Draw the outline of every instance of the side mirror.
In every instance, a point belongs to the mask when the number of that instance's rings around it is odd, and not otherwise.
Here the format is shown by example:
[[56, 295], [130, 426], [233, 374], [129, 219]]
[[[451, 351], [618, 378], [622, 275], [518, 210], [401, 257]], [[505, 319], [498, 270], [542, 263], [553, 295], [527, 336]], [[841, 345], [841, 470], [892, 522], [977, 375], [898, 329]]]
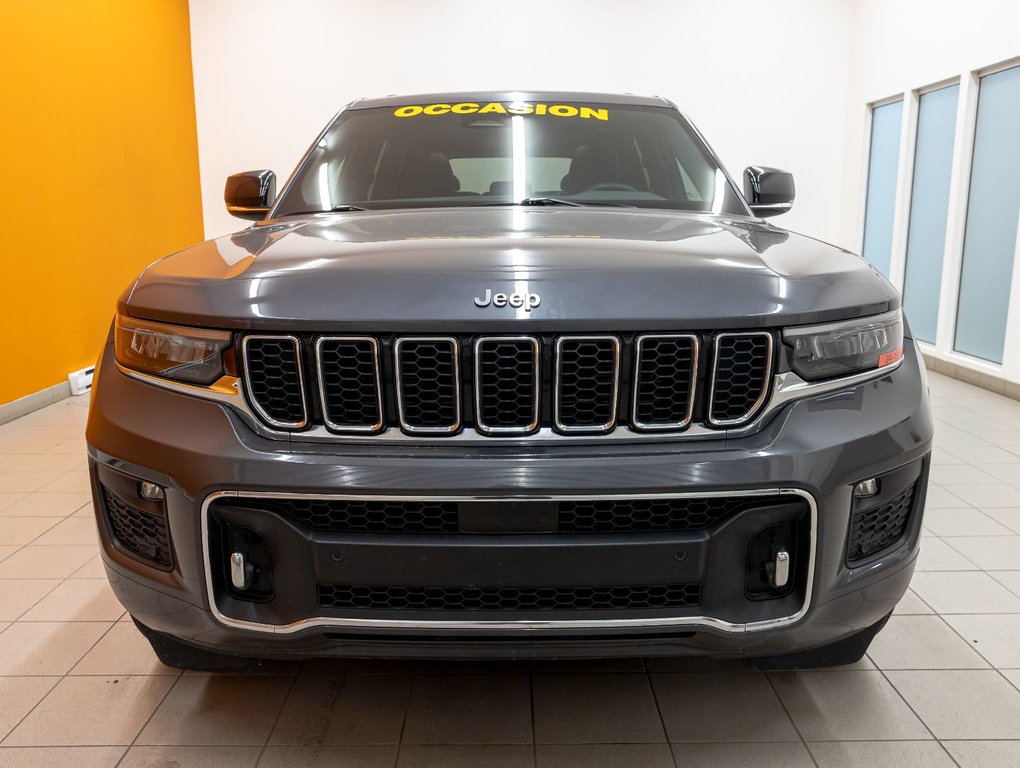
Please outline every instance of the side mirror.
[[258, 221], [266, 217], [276, 198], [276, 176], [271, 170], [256, 170], [231, 175], [226, 180], [224, 198], [227, 210], [232, 215], [242, 219]]
[[753, 213], [762, 218], [779, 215], [790, 210], [795, 198], [795, 186], [792, 174], [775, 168], [755, 166], [744, 169], [743, 186], [744, 195]]

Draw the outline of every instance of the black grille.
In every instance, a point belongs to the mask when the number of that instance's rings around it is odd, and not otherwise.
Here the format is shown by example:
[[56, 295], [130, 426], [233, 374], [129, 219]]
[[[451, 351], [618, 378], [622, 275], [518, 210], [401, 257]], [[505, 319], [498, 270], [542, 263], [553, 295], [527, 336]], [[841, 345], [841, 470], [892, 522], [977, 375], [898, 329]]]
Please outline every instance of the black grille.
[[667, 429], [685, 427], [691, 418], [697, 370], [697, 339], [689, 335], [655, 335], [639, 337], [636, 342], [636, 349], [633, 423], [635, 427], [643, 429]]
[[557, 343], [556, 414], [556, 427], [562, 431], [607, 431], [615, 424], [619, 370], [619, 340], [615, 337], [561, 337]]
[[769, 375], [771, 370], [772, 340], [768, 333], [724, 334], [716, 338], [713, 386], [710, 398], [710, 421], [718, 425], [730, 425], [746, 421], [754, 416], [763, 402], [769, 386]]
[[689, 531], [704, 530], [751, 507], [788, 503], [790, 497], [770, 496], [728, 497], [721, 496], [693, 498], [559, 501], [559, 532], [576, 532], [635, 533], [657, 531]]
[[528, 432], [537, 427], [539, 420], [538, 408], [539, 388], [539, 344], [536, 338], [484, 338], [477, 341], [475, 346], [476, 408], [476, 422], [482, 430], [493, 432]]
[[458, 349], [457, 340], [450, 338], [405, 338], [397, 341], [396, 358], [398, 373], [398, 399], [402, 426], [411, 431], [436, 432], [440, 433], [456, 431], [460, 425], [460, 391]]
[[377, 342], [371, 338], [322, 338], [317, 343], [318, 365], [324, 417], [329, 428], [340, 430], [373, 431], [381, 428], [383, 420], [381, 409]]
[[312, 531], [337, 533], [350, 532], [389, 533], [457, 533], [459, 529], [458, 503], [447, 501], [415, 501], [308, 499], [281, 499], [248, 499], [219, 502], [228, 506], [239, 506], [249, 509], [264, 509], [294, 522]]
[[261, 412], [268, 421], [276, 426], [293, 428], [303, 426], [307, 421], [299, 355], [299, 344], [296, 339], [288, 337], [252, 337], [244, 339], [244, 353], [249, 395], [256, 410]]
[[104, 486], [101, 486], [106, 513], [116, 541], [123, 549], [168, 570], [172, 564], [166, 517], [155, 515], [147, 511], [131, 506]]
[[554, 587], [437, 587], [318, 585], [319, 605], [325, 608], [424, 611], [582, 611], [697, 607], [700, 603], [701, 585], [696, 583], [630, 586]]
[[912, 508], [916, 486], [911, 486], [889, 501], [876, 508], [859, 510], [852, 513], [847, 553], [847, 560], [850, 564], [863, 560], [892, 546], [900, 541], [906, 531]]

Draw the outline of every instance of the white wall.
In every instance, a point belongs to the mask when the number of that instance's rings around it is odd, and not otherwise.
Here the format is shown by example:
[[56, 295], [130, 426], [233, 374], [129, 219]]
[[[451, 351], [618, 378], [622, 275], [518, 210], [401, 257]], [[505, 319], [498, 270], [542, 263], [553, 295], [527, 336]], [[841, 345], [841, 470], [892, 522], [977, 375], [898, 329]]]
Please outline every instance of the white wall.
[[340, 106], [357, 97], [463, 89], [558, 89], [654, 93], [672, 99], [694, 120], [734, 175], [750, 164], [774, 165], [794, 172], [798, 190], [797, 204], [781, 223], [827, 240], [841, 239], [840, 197], [847, 118], [852, 0], [729, 0], [720, 3], [701, 0], [554, 0], [550, 2], [477, 2], [473, 0], [341, 2], [337, 0], [191, 0], [192, 45], [205, 228], [209, 237], [236, 230], [244, 224], [226, 215], [222, 201], [223, 180], [231, 172], [267, 167], [286, 177], [315, 135]]
[[1004, 62], [1020, 63], [1020, 39], [1015, 32], [1020, 26], [1020, 2], [1012, 0], [854, 0], [850, 44], [850, 69], [847, 84], [847, 119], [842, 176], [844, 180], [838, 241], [856, 250], [861, 240], [870, 118], [867, 104], [899, 96], [904, 98], [897, 217], [894, 226], [891, 279], [902, 288], [917, 111], [916, 90], [953, 80], [961, 83], [954, 154], [954, 171], [951, 183], [937, 344], [923, 347], [949, 371], [954, 366], [1020, 383], [1020, 257], [1014, 265], [1013, 287], [1007, 321], [1005, 354], [1001, 366], [954, 352], [953, 336], [966, 217], [967, 189], [978, 93], [978, 73]]

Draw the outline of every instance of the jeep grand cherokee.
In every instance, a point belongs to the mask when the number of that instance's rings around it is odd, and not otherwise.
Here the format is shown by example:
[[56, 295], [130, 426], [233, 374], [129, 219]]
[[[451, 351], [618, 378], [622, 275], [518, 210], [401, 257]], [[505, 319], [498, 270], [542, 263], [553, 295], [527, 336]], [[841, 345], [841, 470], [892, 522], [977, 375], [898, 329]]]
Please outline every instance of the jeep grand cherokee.
[[253, 226], [157, 260], [124, 291], [99, 367], [87, 432], [95, 508], [107, 572], [117, 595], [165, 663], [200, 668], [242, 668], [258, 660], [326, 656], [532, 657], [685, 654], [754, 658], [780, 666], [848, 663], [859, 658], [907, 588], [917, 554], [933, 430], [923, 366], [893, 285], [856, 255], [769, 224], [794, 202], [793, 178], [773, 168], [748, 167], [740, 192], [697, 131], [671, 103], [657, 98], [536, 92], [446, 94], [358, 101], [341, 110], [313, 143], [278, 197], [273, 172], [232, 175], [225, 188], [227, 209]]

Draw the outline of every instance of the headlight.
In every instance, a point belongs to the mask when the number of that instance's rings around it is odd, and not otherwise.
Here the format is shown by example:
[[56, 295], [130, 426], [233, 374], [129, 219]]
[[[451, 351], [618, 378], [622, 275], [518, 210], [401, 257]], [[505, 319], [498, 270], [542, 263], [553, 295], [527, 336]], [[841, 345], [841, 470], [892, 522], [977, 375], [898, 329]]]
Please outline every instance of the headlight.
[[116, 320], [115, 347], [117, 361], [125, 367], [155, 375], [194, 384], [210, 384], [224, 374], [222, 352], [230, 346], [232, 336], [227, 332], [169, 325], [118, 315]]
[[792, 369], [807, 381], [828, 378], [881, 368], [895, 363], [903, 357], [903, 323], [901, 310], [896, 310], [885, 314], [848, 321], [819, 325], [791, 328], [784, 331], [784, 340], [793, 350]]

